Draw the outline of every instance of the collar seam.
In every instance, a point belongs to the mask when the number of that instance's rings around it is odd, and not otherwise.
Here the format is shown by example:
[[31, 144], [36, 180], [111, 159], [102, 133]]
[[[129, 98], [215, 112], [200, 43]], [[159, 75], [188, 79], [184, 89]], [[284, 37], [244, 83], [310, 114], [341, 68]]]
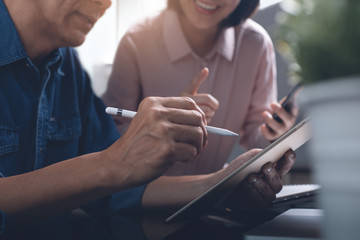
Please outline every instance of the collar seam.
[[11, 57], [0, 60], [0, 66], [4, 66], [18, 61], [26, 58], [27, 57], [26, 54], [21, 54], [23, 55], [18, 55]]

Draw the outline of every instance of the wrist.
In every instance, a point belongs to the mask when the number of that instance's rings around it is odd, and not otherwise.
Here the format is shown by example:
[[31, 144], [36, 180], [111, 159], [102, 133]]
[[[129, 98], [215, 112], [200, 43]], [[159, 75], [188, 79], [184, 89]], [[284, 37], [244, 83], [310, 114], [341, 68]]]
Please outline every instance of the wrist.
[[110, 156], [106, 151], [99, 152], [97, 157], [98, 175], [99, 179], [101, 179], [102, 183], [102, 187], [109, 189], [111, 192], [115, 192], [123, 190], [131, 186], [130, 177], [130, 171], [125, 171], [126, 167], [118, 167], [117, 165], [118, 161]]

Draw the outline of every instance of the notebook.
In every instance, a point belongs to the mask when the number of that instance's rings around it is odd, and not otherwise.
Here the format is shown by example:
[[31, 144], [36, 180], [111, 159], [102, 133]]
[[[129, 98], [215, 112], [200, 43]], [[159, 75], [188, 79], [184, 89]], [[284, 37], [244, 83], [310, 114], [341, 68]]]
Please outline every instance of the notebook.
[[168, 217], [163, 221], [169, 223], [185, 217], [192, 217], [199, 216], [209, 210], [219, 202], [230, 190], [222, 186], [227, 183], [231, 183], [230, 181], [236, 177], [236, 181], [240, 182], [253, 172], [259, 172], [263, 165], [268, 162], [275, 162], [283, 156], [285, 152], [290, 149], [295, 150], [301, 146], [311, 138], [309, 122], [309, 118], [306, 118], [280, 137], [275, 141], [252, 158], [234, 170], [203, 193]]
[[273, 201], [273, 207], [278, 207], [286, 205], [286, 206], [298, 203], [310, 201], [313, 201], [315, 196], [316, 197], [319, 193], [321, 186], [318, 184], [296, 184], [292, 185], [284, 185], [281, 191], [277, 194], [276, 195], [276, 200]]

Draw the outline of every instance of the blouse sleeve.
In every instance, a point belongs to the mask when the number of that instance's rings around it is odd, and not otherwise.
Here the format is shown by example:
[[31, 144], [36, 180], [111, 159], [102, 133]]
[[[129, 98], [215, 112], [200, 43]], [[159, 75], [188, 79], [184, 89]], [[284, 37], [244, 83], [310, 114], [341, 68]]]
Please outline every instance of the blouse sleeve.
[[248, 112], [243, 129], [243, 136], [239, 143], [247, 149], [256, 148], [264, 148], [271, 143], [261, 134], [260, 127], [264, 122], [262, 116], [262, 112], [266, 110], [270, 111], [270, 103], [277, 100], [277, 91], [276, 68], [275, 50], [272, 42], [267, 33], [264, 37], [263, 45], [261, 49], [260, 59], [251, 101], [251, 105]]
[[[140, 82], [140, 78], [138, 66], [136, 58], [137, 47], [132, 39], [130, 34], [126, 34], [119, 43], [112, 70], [105, 93], [103, 94], [102, 98], [106, 105], [109, 106], [117, 107], [136, 111], [139, 104], [142, 98], [142, 91]], [[114, 120], [120, 133], [124, 132], [128, 126], [130, 120], [126, 118], [113, 117]]]

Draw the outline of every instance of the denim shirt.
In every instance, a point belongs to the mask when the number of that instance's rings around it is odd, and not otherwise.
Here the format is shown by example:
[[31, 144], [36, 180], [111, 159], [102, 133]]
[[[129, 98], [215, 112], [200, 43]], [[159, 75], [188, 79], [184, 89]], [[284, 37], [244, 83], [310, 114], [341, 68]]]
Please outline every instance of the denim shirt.
[[[71, 48], [61, 48], [51, 53], [41, 67], [35, 66], [26, 53], [15, 27], [2, 0], [0, 2], [0, 47], [0, 177], [7, 177], [28, 172], [71, 158], [88, 153], [103, 150], [120, 137], [111, 117], [105, 114], [103, 102], [93, 93], [88, 76], [81, 66], [75, 50]], [[103, 213], [111, 209], [139, 207], [144, 186], [137, 188], [131, 189], [100, 200], [88, 205], [88, 209], [94, 212]], [[6, 215], [0, 210], [0, 233], [4, 228]]]

